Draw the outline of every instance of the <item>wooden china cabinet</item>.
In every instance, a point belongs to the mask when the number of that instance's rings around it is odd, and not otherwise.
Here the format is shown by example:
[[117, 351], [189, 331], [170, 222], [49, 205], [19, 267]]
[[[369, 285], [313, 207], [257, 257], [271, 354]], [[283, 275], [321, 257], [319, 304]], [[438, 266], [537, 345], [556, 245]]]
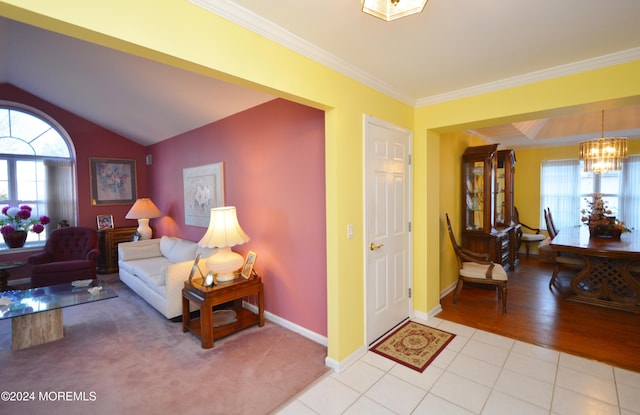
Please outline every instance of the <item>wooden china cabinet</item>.
[[512, 221], [513, 215], [513, 188], [515, 169], [515, 153], [511, 150], [497, 151], [498, 144], [492, 145], [470, 147], [463, 153], [462, 162], [462, 246], [471, 251], [488, 254], [491, 261], [514, 269], [516, 262], [516, 230]]

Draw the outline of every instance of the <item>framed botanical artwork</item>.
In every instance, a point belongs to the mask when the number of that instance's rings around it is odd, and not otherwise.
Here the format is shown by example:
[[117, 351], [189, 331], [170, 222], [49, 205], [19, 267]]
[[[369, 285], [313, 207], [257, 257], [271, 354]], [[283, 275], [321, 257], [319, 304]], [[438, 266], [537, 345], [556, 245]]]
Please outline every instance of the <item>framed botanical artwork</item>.
[[251, 251], [249, 251], [246, 257], [244, 264], [242, 268], [241, 275], [246, 279], [250, 279], [252, 275], [254, 265], [256, 260], [256, 256], [255, 252]]
[[91, 205], [98, 205], [121, 204], [132, 204], [137, 200], [136, 171], [136, 160], [94, 158], [90, 158]]
[[224, 206], [224, 187], [223, 164], [222, 162], [212, 164], [183, 169], [184, 194], [185, 224], [190, 225], [204, 227], [208, 227], [210, 218], [210, 210], [215, 207], [219, 207]]
[[111, 215], [98, 215], [97, 218], [97, 226], [99, 230], [107, 229], [111, 229], [114, 228], [113, 220], [113, 216]]

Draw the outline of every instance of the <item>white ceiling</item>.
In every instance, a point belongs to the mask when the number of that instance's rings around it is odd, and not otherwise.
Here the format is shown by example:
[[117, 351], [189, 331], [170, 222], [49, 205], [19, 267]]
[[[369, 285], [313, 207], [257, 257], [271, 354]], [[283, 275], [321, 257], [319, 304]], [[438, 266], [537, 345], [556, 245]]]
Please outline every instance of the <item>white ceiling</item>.
[[[582, 0], [430, 0], [422, 13], [388, 23], [360, 12], [360, 1], [330, 0], [319, 1], [209, 0], [189, 0], [194, 3], [272, 39], [411, 105], [423, 105], [613, 64], [640, 59], [640, 0], [610, 0], [606, 2], [586, 2]], [[171, 67], [0, 18], [0, 81], [12, 84], [142, 144], [149, 145], [275, 98]], [[472, 132], [488, 140], [513, 147], [533, 145], [552, 145], [601, 136], [601, 108], [594, 108], [594, 112], [565, 116], [561, 123], [554, 119], [536, 120], [505, 126], [477, 129]], [[632, 137], [640, 135], [640, 106], [621, 109], [607, 109], [605, 127], [608, 136], [614, 129]]]

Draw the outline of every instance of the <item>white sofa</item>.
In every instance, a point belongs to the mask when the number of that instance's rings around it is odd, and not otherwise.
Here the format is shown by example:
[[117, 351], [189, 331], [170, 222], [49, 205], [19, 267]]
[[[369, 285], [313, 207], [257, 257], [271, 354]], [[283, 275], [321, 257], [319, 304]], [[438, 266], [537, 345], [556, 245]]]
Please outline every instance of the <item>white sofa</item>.
[[[162, 236], [163, 238], [121, 243], [118, 246], [118, 260], [120, 280], [167, 318], [172, 319], [182, 315], [182, 297], [181, 292], [185, 282], [188, 278], [197, 254], [201, 253], [200, 270], [205, 276], [204, 259], [211, 255], [215, 249], [200, 248], [197, 243], [173, 237]], [[196, 272], [197, 277], [201, 275]]]

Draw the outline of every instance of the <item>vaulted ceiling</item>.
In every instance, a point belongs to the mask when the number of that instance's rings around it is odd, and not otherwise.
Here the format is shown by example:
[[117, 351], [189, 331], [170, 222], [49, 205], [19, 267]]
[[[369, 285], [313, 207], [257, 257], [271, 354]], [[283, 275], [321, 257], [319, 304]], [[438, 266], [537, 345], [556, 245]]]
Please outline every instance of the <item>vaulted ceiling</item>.
[[[411, 105], [418, 106], [624, 62], [640, 59], [640, 1], [612, 0], [608, 2], [585, 2], [581, 0], [485, 0], [429, 0], [423, 12], [391, 22], [385, 22], [360, 12], [359, 2], [339, 0], [279, 2], [259, 0], [190, 0], [195, 4], [266, 36], [368, 85]], [[271, 96], [12, 21], [0, 17], [0, 82], [7, 82], [145, 145], [157, 142], [275, 98]], [[513, 148], [557, 145], [601, 136], [601, 111], [606, 108], [605, 129], [607, 134], [640, 137], [640, 106], [621, 106], [603, 102], [588, 112], [479, 128], [469, 132]]]

